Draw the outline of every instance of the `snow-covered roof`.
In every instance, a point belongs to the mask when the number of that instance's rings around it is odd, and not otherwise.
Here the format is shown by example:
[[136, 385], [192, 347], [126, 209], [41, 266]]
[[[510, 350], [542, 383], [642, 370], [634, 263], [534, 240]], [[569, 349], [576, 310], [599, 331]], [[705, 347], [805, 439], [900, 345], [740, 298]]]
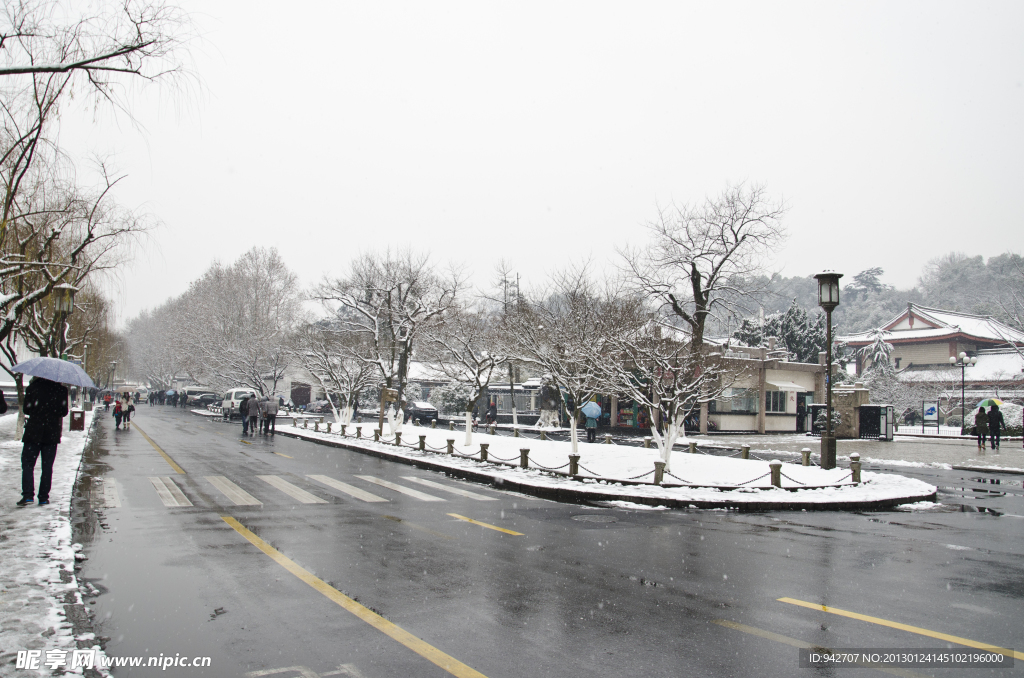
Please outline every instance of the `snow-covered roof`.
[[[1024, 386], [1024, 357], [1014, 349], [984, 349], [977, 352], [977, 364], [966, 368], [963, 375], [966, 383], [1020, 382]], [[910, 382], [931, 382], [960, 381], [960, 367], [947, 366], [938, 368], [921, 370], [909, 368], [899, 373], [900, 380]]]
[[[1024, 346], [1024, 332], [1019, 331], [991, 317], [925, 307], [914, 304], [908, 304], [908, 308], [880, 328], [886, 332], [886, 341], [892, 343], [903, 343], [909, 341], [931, 341], [960, 336], [991, 344], [1005, 344], [1014, 343]], [[874, 335], [877, 329], [843, 336], [841, 340], [852, 346], [868, 345], [874, 341]]]

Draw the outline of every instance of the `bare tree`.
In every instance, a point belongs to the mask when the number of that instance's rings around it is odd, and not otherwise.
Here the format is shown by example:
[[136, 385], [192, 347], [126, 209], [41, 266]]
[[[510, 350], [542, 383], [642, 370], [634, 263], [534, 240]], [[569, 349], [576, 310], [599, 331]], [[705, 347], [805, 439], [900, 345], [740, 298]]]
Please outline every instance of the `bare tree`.
[[345, 424], [350, 423], [361, 393], [375, 382], [377, 372], [373, 363], [367, 360], [367, 343], [360, 337], [334, 329], [327, 320], [303, 324], [297, 331], [292, 341], [291, 350], [294, 360], [313, 377], [325, 392], [337, 422]]
[[753, 292], [748, 285], [762, 269], [764, 259], [785, 237], [780, 221], [785, 209], [782, 203], [773, 201], [763, 186], [730, 186], [716, 198], [708, 198], [701, 204], [675, 206], [661, 211], [657, 220], [649, 225], [653, 241], [648, 246], [623, 251], [625, 268], [633, 286], [641, 295], [656, 300], [667, 323], [685, 327], [695, 356], [701, 352], [708, 320], [717, 314], [739, 313], [740, 299]]
[[600, 288], [590, 275], [586, 264], [569, 268], [554, 275], [549, 289], [525, 298], [505, 325], [509, 344], [508, 355], [547, 374], [555, 384], [571, 401], [568, 407], [573, 454], [577, 450], [578, 436], [576, 427], [582, 405], [596, 397], [613, 391], [615, 385], [609, 381], [604, 363], [615, 359], [614, 347], [615, 337], [624, 330], [623, 321], [631, 318], [631, 314], [623, 312], [622, 298], [617, 288]]
[[454, 307], [444, 316], [444, 322], [433, 324], [429, 332], [425, 333], [423, 342], [425, 358], [443, 375], [453, 382], [469, 386], [473, 396], [467, 399], [465, 417], [466, 446], [472, 445], [472, 407], [486, 393], [494, 373], [507, 361], [499, 347], [498, 324], [493, 317], [484, 310], [461, 307]]
[[410, 250], [388, 251], [363, 254], [351, 262], [349, 271], [344, 277], [326, 278], [309, 295], [323, 304], [340, 331], [357, 335], [370, 347], [365, 360], [375, 365], [378, 376], [388, 388], [398, 389], [400, 404], [408, 379], [408, 365], [416, 343], [425, 327], [440, 321], [459, 299], [465, 285], [462, 273], [453, 267], [443, 274], [437, 272], [426, 255], [415, 254]]

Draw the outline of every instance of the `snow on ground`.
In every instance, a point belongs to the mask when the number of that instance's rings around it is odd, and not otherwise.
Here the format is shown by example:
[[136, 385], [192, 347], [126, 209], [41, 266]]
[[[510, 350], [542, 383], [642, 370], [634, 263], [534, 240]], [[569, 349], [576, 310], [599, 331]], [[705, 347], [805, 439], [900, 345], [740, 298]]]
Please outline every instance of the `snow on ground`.
[[[81, 547], [73, 544], [70, 517], [72, 495], [83, 451], [88, 440], [94, 412], [85, 412], [85, 432], [69, 432], [67, 428], [71, 417], [64, 417], [65, 427], [54, 464], [50, 504], [46, 506], [31, 505], [21, 508], [14, 505], [21, 497], [21, 442], [14, 437], [17, 413], [0, 416], [0, 476], [5, 480], [0, 486], [0, 538], [3, 556], [0, 560], [0, 675], [33, 675], [29, 672], [16, 670], [14, 664], [18, 650], [44, 650], [65, 650], [80, 648], [76, 640], [86, 641], [91, 638], [74, 638], [72, 626], [65, 617], [64, 601], [82, 604], [74, 569], [76, 553]], [[50, 675], [51, 671], [44, 668], [34, 675]], [[40, 464], [37, 460], [36, 471], [37, 484]]]
[[[597, 480], [586, 478], [583, 482], [543, 473], [533, 467], [539, 466], [567, 471], [570, 443], [474, 433], [472, 446], [464, 446], [466, 432], [405, 425], [402, 432], [403, 444], [418, 444], [418, 435], [426, 435], [427, 452], [381, 443], [364, 438], [360, 445], [407, 458], [428, 458], [435, 464], [485, 473], [498, 481], [507, 480], [548, 488], [592, 489], [606, 494], [621, 495], [624, 500], [635, 497], [726, 503], [817, 503], [874, 501], [908, 497], [924, 497], [935, 493], [934, 487], [920, 481], [891, 474], [862, 473], [863, 484], [851, 485], [847, 467], [828, 470], [783, 462], [783, 487], [796, 488], [806, 485], [818, 488], [792, 492], [770, 486], [768, 462], [679, 452], [672, 454], [671, 471], [675, 477], [666, 475], [665, 483], [688, 483], [704, 487], [664, 487], [652, 485], [597, 484]], [[650, 482], [653, 476], [653, 463], [658, 457], [655, 449], [580, 442], [580, 474], [623, 481], [642, 475], [641, 480]], [[518, 464], [520, 448], [529, 448], [530, 469], [521, 469], [454, 457], [436, 452], [445, 450], [447, 439], [454, 439], [456, 454], [479, 456], [480, 443], [488, 443], [489, 459]], [[280, 426], [278, 430], [311, 439], [338, 441], [342, 437], [336, 432], [329, 434], [291, 425]], [[724, 490], [719, 487], [741, 485], [740, 489]], [[350, 433], [345, 442], [356, 442]]]

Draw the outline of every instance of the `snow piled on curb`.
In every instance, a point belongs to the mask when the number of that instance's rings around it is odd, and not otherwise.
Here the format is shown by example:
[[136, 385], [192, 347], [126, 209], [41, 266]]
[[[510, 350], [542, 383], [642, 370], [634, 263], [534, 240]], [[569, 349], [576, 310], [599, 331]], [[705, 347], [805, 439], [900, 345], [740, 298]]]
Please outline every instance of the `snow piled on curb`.
[[[21, 442], [14, 437], [17, 413], [0, 416], [0, 475], [5, 481], [0, 487], [0, 537], [3, 553], [0, 563], [0, 675], [56, 675], [44, 667], [35, 672], [14, 669], [18, 650], [44, 650], [65, 650], [95, 647], [98, 653], [102, 652], [98, 645], [91, 645], [92, 633], [76, 639], [71, 622], [66, 619], [64, 604], [83, 604], [74, 570], [76, 554], [82, 547], [73, 543], [70, 517], [72, 496], [83, 452], [88, 441], [94, 412], [85, 412], [85, 432], [71, 432], [66, 429], [71, 417], [65, 417], [65, 427], [54, 464], [50, 504], [42, 507], [35, 504], [22, 508], [15, 505], [21, 497]], [[84, 670], [66, 668], [65, 673], [82, 674]], [[36, 462], [37, 483], [40, 464]]]
[[[765, 486], [767, 478], [758, 482], [756, 487], [723, 490], [712, 487], [668, 487], [606, 483], [587, 478], [582, 481], [551, 475], [533, 468], [525, 469], [503, 466], [381, 443], [332, 434], [287, 425], [278, 427], [278, 431], [315, 441], [341, 442], [409, 459], [423, 459], [445, 468], [468, 470], [491, 477], [498, 486], [504, 481], [523, 483], [535, 487], [589, 491], [621, 496], [623, 500], [641, 498], [673, 502], [695, 501], [729, 505], [766, 503], [785, 504], [821, 504], [921, 499], [935, 494], [937, 488], [921, 481], [892, 474], [862, 472], [862, 484], [855, 486], [848, 482], [849, 469], [826, 470], [783, 463], [782, 473], [802, 483], [820, 485], [843, 483], [839, 485], [793, 491]], [[513, 458], [518, 462], [520, 447], [530, 447], [530, 462], [554, 467], [568, 455], [569, 443], [473, 433], [473, 449], [463, 448], [464, 432], [405, 426], [402, 439], [418, 442], [418, 435], [426, 434], [428, 446], [443, 447], [447, 438], [456, 438], [455, 451], [463, 454], [478, 450], [480, 441], [488, 443], [490, 457]], [[692, 482], [710, 485], [735, 485], [768, 473], [768, 462], [681, 453], [672, 457], [674, 472]], [[655, 451], [614, 445], [580, 443], [581, 466], [610, 477], [623, 480], [652, 467]], [[672, 478], [666, 477], [666, 482], [677, 482]]]

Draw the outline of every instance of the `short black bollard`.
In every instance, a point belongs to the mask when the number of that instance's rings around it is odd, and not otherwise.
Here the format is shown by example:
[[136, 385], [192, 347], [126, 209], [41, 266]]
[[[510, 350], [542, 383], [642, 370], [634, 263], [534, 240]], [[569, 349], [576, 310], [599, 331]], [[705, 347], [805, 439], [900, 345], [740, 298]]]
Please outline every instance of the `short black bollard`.
[[374, 442], [379, 442], [381, 434], [381, 431], [378, 429], [374, 429]]
[[525, 469], [529, 467], [529, 448], [521, 448], [520, 451], [520, 467]]
[[357, 426], [356, 429], [356, 435], [357, 439], [360, 438], [361, 438], [361, 434], [362, 426]]
[[771, 478], [771, 484], [776, 487], [781, 487], [781, 473], [782, 461], [774, 460], [769, 463]]
[[454, 439], [447, 439], [447, 446], [446, 453], [450, 455], [454, 454]]
[[303, 418], [303, 427], [304, 429], [308, 429], [308, 418]]
[[488, 450], [489, 444], [485, 443], [480, 443], [480, 460], [486, 462], [488, 459]]
[[569, 475], [574, 476], [579, 475], [579, 465], [580, 455], [576, 454], [577, 455], [569, 455]]
[[326, 426], [327, 426], [326, 432], [329, 434], [330, 433], [331, 433], [332, 424], [331, 422], [327, 422]]
[[513, 429], [513, 437], [518, 438], [520, 437], [520, 432], [518, 427], [514, 428]]
[[545, 441], [548, 439], [545, 431], [542, 429], [540, 432], [540, 440]]
[[613, 444], [613, 438], [612, 434], [604, 434], [604, 444]]
[[653, 481], [655, 485], [661, 485], [663, 481], [666, 462], [662, 461], [655, 461], [654, 464], [655, 468], [654, 475], [654, 481]]
[[741, 448], [741, 459], [749, 459], [749, 455], [750, 445], [742, 445]]
[[319, 432], [319, 422], [314, 422], [314, 432]]
[[341, 427], [341, 431], [340, 433], [342, 437], [346, 436], [346, 431], [347, 425], [342, 423]]
[[436, 429], [437, 427], [437, 421], [436, 419], [432, 419], [431, 422], [431, 427], [432, 429]]
[[448, 427], [450, 431], [453, 431], [454, 429], [454, 421], [450, 420], [448, 423]]
[[420, 427], [420, 420], [419, 418], [415, 418], [413, 421], [413, 425], [418, 427], [419, 425]]
[[400, 431], [395, 433], [395, 446], [401, 446], [401, 433]]
[[426, 435], [420, 435], [418, 436], [419, 440], [419, 444], [418, 449], [421, 451], [425, 451], [425, 445]]
[[493, 435], [495, 434], [495, 425], [493, 424], [489, 424], [488, 427], [488, 434]]
[[850, 467], [852, 474], [852, 483], [861, 483], [861, 465], [859, 453], [854, 452], [850, 456]]
[[691, 441], [688, 445], [689, 449], [689, 453], [694, 454], [698, 453], [697, 452], [697, 444], [695, 441]]

